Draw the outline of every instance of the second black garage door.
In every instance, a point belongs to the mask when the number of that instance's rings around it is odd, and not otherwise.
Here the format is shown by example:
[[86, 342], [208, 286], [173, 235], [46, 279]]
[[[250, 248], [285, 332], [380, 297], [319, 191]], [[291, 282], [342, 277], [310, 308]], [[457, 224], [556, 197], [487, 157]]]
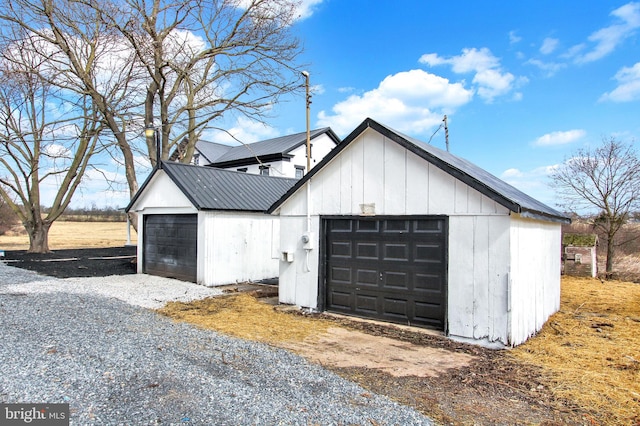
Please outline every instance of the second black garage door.
[[326, 268], [325, 273], [325, 308], [329, 311], [399, 323], [439, 329], [444, 330], [446, 309], [447, 265], [447, 220], [443, 217], [395, 217], [386, 219], [374, 218], [333, 218], [324, 220]]
[[183, 215], [145, 215], [144, 219], [143, 242], [143, 272], [147, 274], [179, 279], [185, 281], [196, 282], [197, 278], [197, 214], [185, 214]]

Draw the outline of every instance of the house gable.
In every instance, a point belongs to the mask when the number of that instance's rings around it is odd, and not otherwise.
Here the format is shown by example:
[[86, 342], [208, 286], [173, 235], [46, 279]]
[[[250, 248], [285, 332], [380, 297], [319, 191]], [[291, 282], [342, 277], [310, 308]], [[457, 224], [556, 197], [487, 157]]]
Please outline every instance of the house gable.
[[131, 204], [127, 207], [127, 211], [141, 211], [147, 206], [152, 206], [156, 208], [170, 209], [174, 211], [189, 211], [193, 212], [197, 211], [192, 202], [187, 198], [183, 192], [164, 171], [161, 169], [155, 171], [143, 185], [136, 195]]
[[[342, 156], [342, 152], [355, 142], [361, 140], [365, 133], [372, 134], [370, 130], [374, 131], [403, 148], [395, 155], [390, 151], [390, 163], [385, 162], [384, 166], [394, 170], [391, 164], [395, 161], [401, 164], [404, 151], [408, 151], [425, 160], [429, 165], [429, 174], [437, 175], [431, 172], [433, 166], [443, 172], [442, 178], [451, 182], [457, 180], [467, 185], [457, 188], [457, 193], [468, 191], [468, 187], [496, 202], [507, 209], [522, 216], [560, 222], [570, 222], [567, 217], [523, 193], [510, 185], [469, 162], [432, 146], [403, 135], [370, 119], [366, 120], [323, 159], [321, 163], [308, 174], [270, 208], [268, 212], [274, 212], [291, 196], [303, 186], [307, 180], [311, 179], [336, 158]], [[376, 188], [382, 184], [383, 169], [380, 165], [373, 167], [371, 163], [381, 156], [383, 151], [376, 153], [370, 150], [366, 157], [354, 158], [354, 164], [360, 164], [361, 172], [365, 178], [365, 184]], [[388, 179], [398, 179], [396, 185], [390, 185], [390, 190], [397, 194], [397, 185], [405, 185], [392, 171], [388, 175]], [[473, 199], [478, 194], [472, 193], [468, 200], [462, 199], [458, 200], [459, 205]], [[393, 150], [392, 144], [385, 144], [382, 149]], [[430, 185], [428, 189], [436, 189], [436, 185]], [[365, 186], [361, 191], [368, 191]], [[434, 197], [433, 202], [439, 202]], [[353, 191], [358, 191], [357, 186]]]
[[[372, 129], [368, 129], [363, 132], [313, 176], [311, 186], [312, 214], [360, 215], [365, 214], [388, 215], [427, 214], [431, 215], [454, 214], [495, 214], [508, 215], [509, 210], [500, 204], [403, 147]], [[297, 191], [287, 202], [281, 205], [281, 215], [304, 214], [306, 210], [305, 191]]]

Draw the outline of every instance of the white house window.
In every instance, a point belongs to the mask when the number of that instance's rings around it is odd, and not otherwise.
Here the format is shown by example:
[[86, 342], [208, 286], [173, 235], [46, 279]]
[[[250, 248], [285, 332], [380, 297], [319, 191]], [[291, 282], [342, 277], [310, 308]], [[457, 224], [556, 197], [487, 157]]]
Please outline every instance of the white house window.
[[301, 179], [304, 175], [304, 167], [298, 166], [296, 166], [295, 169], [295, 178], [297, 179]]
[[199, 165], [199, 162], [200, 154], [194, 154], [193, 157], [193, 164], [195, 165]]
[[260, 166], [260, 175], [269, 176], [269, 166]]

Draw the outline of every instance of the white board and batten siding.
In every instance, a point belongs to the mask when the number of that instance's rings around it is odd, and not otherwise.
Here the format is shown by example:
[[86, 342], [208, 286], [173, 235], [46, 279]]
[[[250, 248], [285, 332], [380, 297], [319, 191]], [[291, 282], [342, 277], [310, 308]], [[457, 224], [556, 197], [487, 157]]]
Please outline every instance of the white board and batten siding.
[[209, 286], [224, 285], [238, 282], [255, 281], [277, 277], [279, 272], [279, 240], [280, 228], [278, 219], [262, 213], [210, 211], [200, 211], [198, 218], [198, 283]]
[[[431, 215], [448, 217], [448, 277], [447, 332], [451, 337], [506, 345], [523, 342], [522, 337], [538, 330], [551, 312], [557, 311], [559, 270], [559, 257], [548, 263], [549, 247], [560, 243], [559, 224], [514, 218], [508, 209], [372, 129], [367, 129], [310, 179], [310, 197], [311, 230], [318, 239], [314, 246], [320, 245], [320, 216], [325, 215], [360, 216], [363, 204], [374, 208], [376, 216], [394, 216]], [[294, 262], [280, 262], [280, 301], [314, 309], [318, 307], [318, 249], [307, 252], [303, 249], [300, 237], [306, 230], [307, 197], [305, 184], [279, 207], [281, 222], [281, 250], [294, 252]], [[540, 226], [547, 237], [540, 240], [540, 233], [526, 231]], [[529, 319], [534, 309], [535, 320]], [[545, 272], [533, 274], [536, 269]]]
[[511, 310], [510, 345], [516, 345], [522, 343], [542, 327], [550, 315], [556, 312], [560, 306], [561, 237], [560, 224], [516, 217], [512, 218], [510, 233], [511, 237], [511, 251], [512, 267], [510, 297]]

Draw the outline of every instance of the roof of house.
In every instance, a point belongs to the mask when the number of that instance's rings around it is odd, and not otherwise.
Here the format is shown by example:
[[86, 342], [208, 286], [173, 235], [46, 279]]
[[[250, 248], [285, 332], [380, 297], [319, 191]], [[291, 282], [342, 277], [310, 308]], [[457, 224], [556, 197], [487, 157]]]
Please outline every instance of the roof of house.
[[552, 221], [570, 223], [570, 218], [531, 197], [472, 163], [464, 159], [396, 131], [371, 119], [367, 118], [317, 165], [276, 202], [270, 207], [269, 212], [273, 212], [289, 197], [317, 173], [346, 147], [368, 128], [373, 129], [463, 182], [512, 211], [523, 216]]
[[199, 140], [196, 145], [196, 150], [210, 163], [223, 155], [228, 151], [234, 147], [231, 146], [213, 142]]
[[[217, 158], [212, 160], [212, 166], [217, 166], [228, 165], [243, 160], [257, 158], [263, 158], [273, 156], [284, 156], [294, 149], [306, 143], [306, 131], [294, 134], [275, 138], [258, 142], [232, 147]], [[328, 127], [323, 128], [310, 131], [310, 138], [311, 140], [325, 133], [338, 144], [341, 139]]]
[[298, 180], [292, 179], [251, 174], [208, 167], [203, 167], [171, 162], [162, 162], [161, 169], [155, 168], [128, 205], [125, 211], [129, 211], [151, 181], [153, 176], [161, 170], [175, 183], [195, 207], [199, 210], [216, 210], [266, 212], [268, 208], [293, 186]]

